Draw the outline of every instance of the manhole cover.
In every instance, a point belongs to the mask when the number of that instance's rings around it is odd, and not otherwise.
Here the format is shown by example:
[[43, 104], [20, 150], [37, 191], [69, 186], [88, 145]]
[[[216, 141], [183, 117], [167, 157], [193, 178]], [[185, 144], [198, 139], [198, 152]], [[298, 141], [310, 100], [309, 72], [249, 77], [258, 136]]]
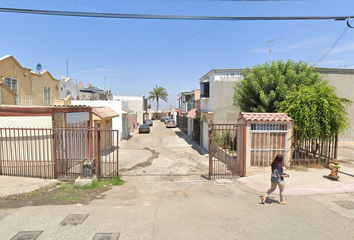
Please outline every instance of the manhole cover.
[[354, 202], [350, 201], [334, 201], [334, 203], [338, 204], [340, 206], [349, 210], [353, 210], [354, 208]]
[[16, 234], [13, 238], [10, 239], [12, 240], [34, 240], [38, 238], [38, 236], [44, 231], [20, 231], [20, 232]]
[[93, 240], [118, 240], [120, 236], [120, 233], [98, 233], [94, 236]]
[[59, 224], [62, 226], [71, 225], [75, 225], [82, 224], [86, 219], [89, 215], [90, 214], [70, 214]]

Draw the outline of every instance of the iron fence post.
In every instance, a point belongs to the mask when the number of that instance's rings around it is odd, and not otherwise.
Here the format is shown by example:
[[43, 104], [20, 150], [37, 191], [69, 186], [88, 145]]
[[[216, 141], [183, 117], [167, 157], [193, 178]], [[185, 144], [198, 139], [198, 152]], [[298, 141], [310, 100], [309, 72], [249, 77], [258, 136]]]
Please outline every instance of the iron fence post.
[[212, 161], [213, 155], [212, 157], [213, 153], [213, 125], [211, 121], [209, 124], [209, 129], [208, 127], [209, 131], [209, 180], [211, 180], [211, 177], [213, 173], [213, 168]]

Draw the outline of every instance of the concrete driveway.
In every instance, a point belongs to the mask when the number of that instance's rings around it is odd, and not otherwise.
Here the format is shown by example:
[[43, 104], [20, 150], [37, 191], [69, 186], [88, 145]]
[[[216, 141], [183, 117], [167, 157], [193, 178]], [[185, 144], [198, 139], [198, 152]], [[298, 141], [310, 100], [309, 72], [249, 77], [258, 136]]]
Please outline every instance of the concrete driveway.
[[131, 138], [122, 142], [120, 148], [120, 158], [119, 167], [121, 176], [151, 176], [167, 178], [182, 177], [186, 180], [201, 179], [201, 175], [206, 175], [208, 172], [208, 167], [209, 155], [206, 151], [177, 128], [167, 128], [163, 122], [155, 120], [150, 133], [136, 134]]

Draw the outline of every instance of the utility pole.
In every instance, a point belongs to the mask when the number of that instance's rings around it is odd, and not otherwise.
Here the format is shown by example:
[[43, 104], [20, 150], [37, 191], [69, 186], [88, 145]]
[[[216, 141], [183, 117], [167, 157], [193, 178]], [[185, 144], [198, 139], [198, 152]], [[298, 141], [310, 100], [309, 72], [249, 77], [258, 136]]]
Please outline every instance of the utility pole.
[[68, 59], [66, 59], [66, 64], [67, 76], [65, 77], [69, 77], [68, 70]]
[[272, 58], [272, 43], [275, 41], [282, 39], [282, 37], [279, 38], [270, 40], [266, 40], [268, 41], [264, 43], [267, 43], [267, 46], [270, 45], [269, 54], [270, 52], [270, 59], [269, 63], [271, 64]]

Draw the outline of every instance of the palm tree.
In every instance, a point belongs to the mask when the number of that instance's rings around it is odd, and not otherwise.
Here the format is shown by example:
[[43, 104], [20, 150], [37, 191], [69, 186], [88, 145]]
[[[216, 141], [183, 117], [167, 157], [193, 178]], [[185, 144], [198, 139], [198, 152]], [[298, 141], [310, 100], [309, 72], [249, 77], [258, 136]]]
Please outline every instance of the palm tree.
[[157, 111], [156, 111], [158, 114], [159, 104], [159, 100], [161, 99], [165, 101], [166, 102], [168, 101], [168, 97], [169, 97], [168, 93], [167, 93], [165, 88], [161, 87], [157, 87], [159, 86], [157, 84], [155, 89], [155, 87], [152, 89], [154, 90], [149, 92], [149, 96], [148, 99], [154, 101], [156, 98], [157, 106]]

